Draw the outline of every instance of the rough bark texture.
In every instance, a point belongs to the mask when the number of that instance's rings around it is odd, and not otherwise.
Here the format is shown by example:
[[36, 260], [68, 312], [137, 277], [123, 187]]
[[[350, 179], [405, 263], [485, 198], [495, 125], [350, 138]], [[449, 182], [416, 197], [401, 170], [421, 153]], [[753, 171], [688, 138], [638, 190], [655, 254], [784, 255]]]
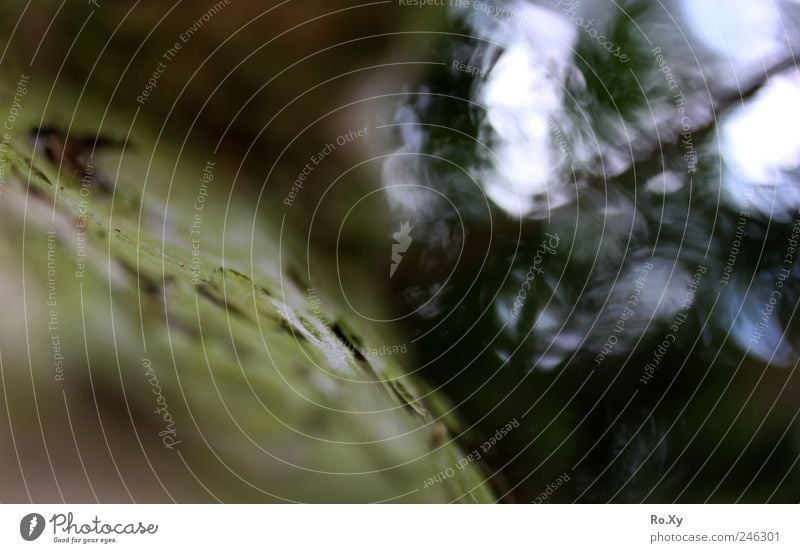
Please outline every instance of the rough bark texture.
[[[335, 312], [320, 291], [312, 294], [284, 274], [276, 241], [255, 216], [258, 208], [230, 193], [231, 171], [222, 160], [204, 159], [170, 142], [116, 125], [113, 108], [104, 119], [104, 107], [30, 86], [4, 156], [6, 170], [0, 198], [0, 356], [2, 382], [0, 427], [2, 484], [0, 501], [119, 501], [491, 501], [493, 497], [476, 462], [456, 467], [463, 454], [448, 435], [459, 427], [448, 406], [402, 370], [393, 357], [361, 356], [352, 341], [363, 329]], [[101, 120], [105, 135], [128, 140], [127, 149], [111, 143], [91, 151]], [[58, 132], [28, 134], [44, 124], [64, 131], [68, 140]], [[5, 76], [10, 106], [16, 77]], [[81, 131], [91, 138], [81, 144]]]

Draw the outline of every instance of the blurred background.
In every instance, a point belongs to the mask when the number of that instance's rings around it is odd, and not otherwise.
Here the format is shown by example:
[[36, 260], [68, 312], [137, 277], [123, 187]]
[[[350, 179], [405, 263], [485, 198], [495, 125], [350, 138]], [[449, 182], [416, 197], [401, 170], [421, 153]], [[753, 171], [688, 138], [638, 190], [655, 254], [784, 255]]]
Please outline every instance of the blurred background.
[[15, 502], [397, 501], [430, 502], [800, 502], [798, 336], [800, 205], [800, 83], [794, 53], [800, 35], [798, 2], [513, 0], [206, 2], [22, 2], [2, 1], [0, 189], [0, 294], [6, 313], [0, 321], [0, 469], [0, 500]]

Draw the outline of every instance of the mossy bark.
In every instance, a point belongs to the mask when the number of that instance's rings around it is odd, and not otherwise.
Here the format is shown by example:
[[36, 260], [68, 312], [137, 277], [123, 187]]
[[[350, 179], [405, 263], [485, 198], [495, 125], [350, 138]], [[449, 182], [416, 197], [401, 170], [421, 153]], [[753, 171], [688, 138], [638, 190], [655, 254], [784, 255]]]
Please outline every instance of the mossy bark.
[[[402, 369], [395, 358], [358, 354], [347, 336], [360, 333], [358, 323], [331, 311], [327, 302], [316, 300], [283, 272], [284, 255], [257, 216], [257, 206], [231, 192], [232, 172], [223, 161], [205, 158], [116, 122], [118, 114], [61, 92], [29, 87], [4, 157], [6, 169], [0, 202], [0, 294], [4, 311], [0, 327], [2, 435], [2, 501], [238, 501], [365, 502], [369, 501], [486, 502], [494, 498], [478, 465], [456, 466], [464, 455], [448, 433], [460, 427], [447, 404]], [[28, 133], [44, 124], [64, 131], [67, 142], [84, 132], [93, 137], [102, 120], [103, 133], [127, 141], [129, 146], [81, 150], [76, 161], [69, 142], [51, 144]]]

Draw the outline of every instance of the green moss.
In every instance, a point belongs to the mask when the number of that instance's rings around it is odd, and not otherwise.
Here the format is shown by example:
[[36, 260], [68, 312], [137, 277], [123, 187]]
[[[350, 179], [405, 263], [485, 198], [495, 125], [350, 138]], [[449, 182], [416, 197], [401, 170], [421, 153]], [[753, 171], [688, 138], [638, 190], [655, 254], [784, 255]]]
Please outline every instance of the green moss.
[[[193, 252], [190, 231], [201, 163], [185, 153], [180, 167], [163, 171], [158, 161], [172, 159], [169, 147], [157, 147], [145, 184], [141, 153], [123, 151], [96, 157], [96, 169], [118, 183], [112, 195], [92, 186], [82, 190], [81, 180], [64, 167], [59, 170], [21, 139], [7, 157], [17, 177], [6, 183], [2, 205], [4, 251], [18, 252], [24, 224], [27, 277], [46, 274], [49, 261], [57, 268], [56, 290], [61, 341], [66, 359], [63, 383], [50, 378], [49, 337], [45, 331], [29, 334], [45, 394], [65, 387], [71, 397], [84, 397], [88, 403], [101, 394], [125, 407], [150, 448], [160, 448], [157, 434], [165, 422], [155, 410], [154, 382], [167, 405], [181, 445], [160, 454], [177, 455], [209, 492], [201, 500], [248, 501], [493, 501], [493, 496], [477, 466], [470, 466], [444, 485], [423, 487], [426, 479], [444, 470], [463, 455], [446, 430], [460, 427], [452, 415], [439, 419], [450, 408], [390, 358], [372, 359], [359, 353], [357, 332], [345, 317], [311, 308], [307, 294], [282, 275], [276, 261], [253, 267], [250, 243], [222, 242], [221, 236], [253, 236], [253, 242], [269, 253], [272, 236], [250, 226], [246, 203], [226, 205], [225, 170], [215, 172], [214, 203], [202, 212], [202, 247]], [[39, 331], [48, 315], [47, 286], [30, 284], [24, 309]], [[35, 99], [25, 106], [32, 123], [36, 118]], [[47, 257], [49, 236], [56, 237], [55, 256]], [[142, 152], [148, 136], [131, 137]], [[165, 196], [163, 182], [173, 183]]]

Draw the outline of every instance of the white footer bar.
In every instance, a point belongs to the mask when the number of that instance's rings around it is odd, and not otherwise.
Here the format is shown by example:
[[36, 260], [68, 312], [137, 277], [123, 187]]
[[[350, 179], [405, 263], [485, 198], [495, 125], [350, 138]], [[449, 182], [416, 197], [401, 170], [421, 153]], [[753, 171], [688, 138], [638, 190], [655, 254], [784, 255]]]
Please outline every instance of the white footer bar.
[[582, 547], [615, 552], [722, 551], [800, 552], [800, 505], [741, 506], [719, 505], [626, 505], [604, 506], [582, 505], [496, 505], [492, 506], [396, 505], [367, 506], [357, 505], [318, 506], [208, 505], [4, 505], [0, 507], [0, 551], [101, 551], [116, 552], [165, 551], [172, 547], [205, 550], [322, 551], [326, 553], [464, 551], [532, 552], [545, 550], [562, 551]]

